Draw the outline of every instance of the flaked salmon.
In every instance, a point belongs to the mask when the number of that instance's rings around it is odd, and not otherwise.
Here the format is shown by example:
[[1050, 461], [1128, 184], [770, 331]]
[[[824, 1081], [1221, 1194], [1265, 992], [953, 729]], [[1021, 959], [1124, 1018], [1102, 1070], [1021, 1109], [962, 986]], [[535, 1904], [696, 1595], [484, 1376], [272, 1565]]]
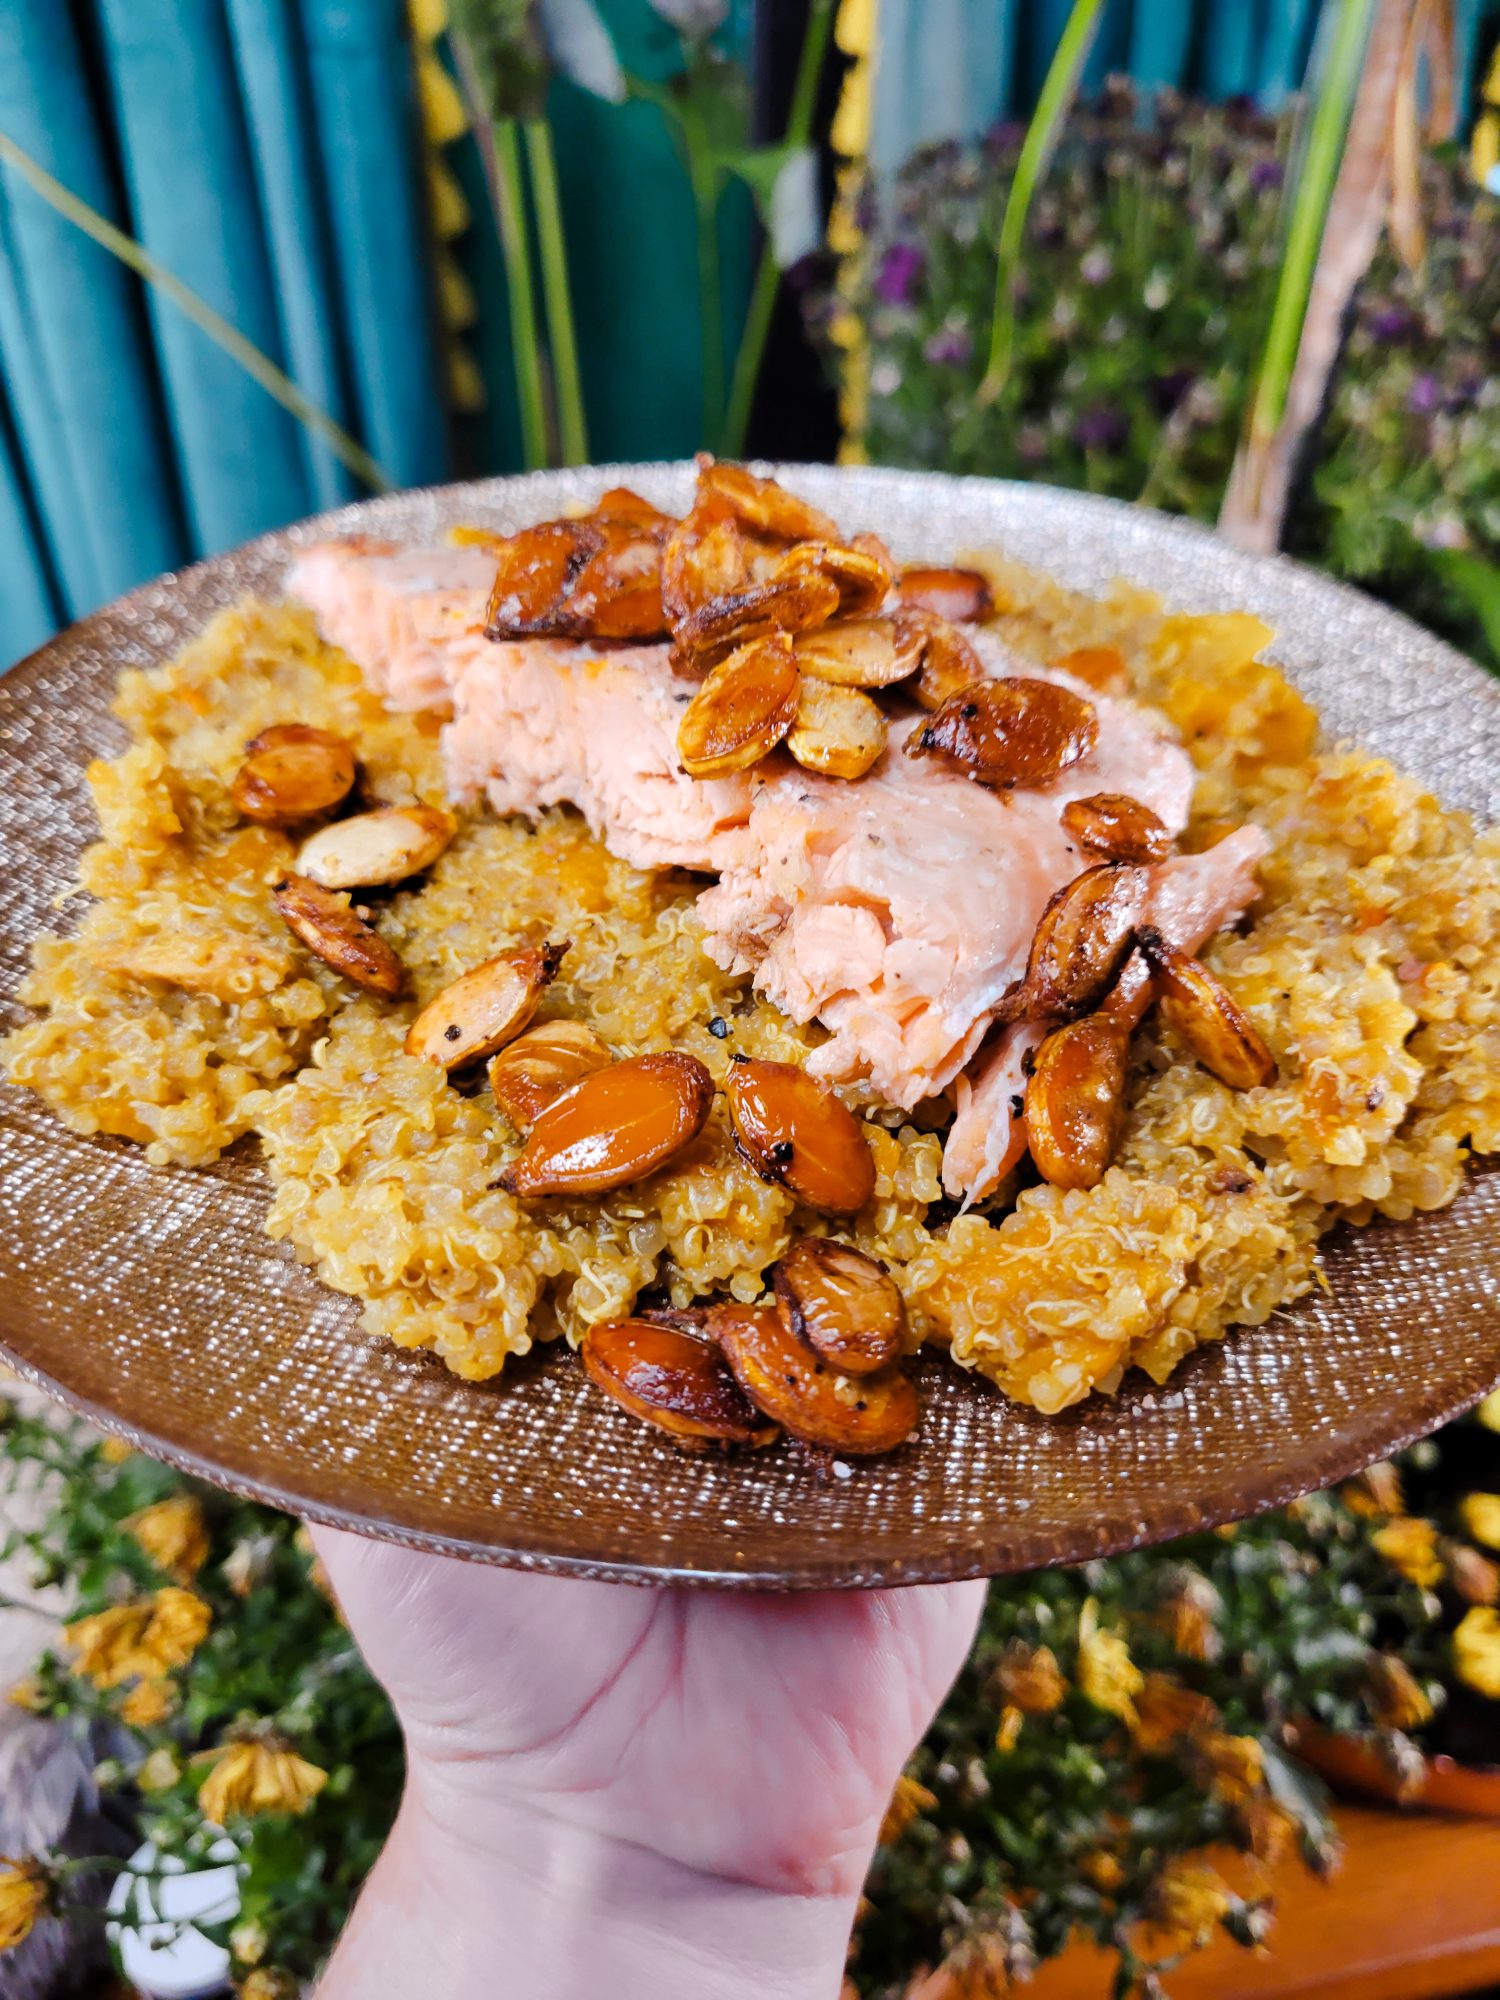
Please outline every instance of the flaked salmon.
[[[1129, 793], [1175, 833], [1185, 824], [1193, 777], [1185, 753], [1143, 709], [1056, 676], [1096, 705], [1096, 746], [1049, 785], [1005, 792], [986, 788], [938, 758], [904, 754], [920, 716], [894, 721], [885, 756], [857, 783], [810, 775], [778, 751], [745, 774], [695, 781], [680, 768], [676, 727], [694, 685], [674, 675], [666, 647], [587, 644], [551, 639], [493, 643], [483, 637], [484, 599], [494, 560], [478, 549], [406, 552], [361, 542], [323, 545], [298, 558], [286, 587], [314, 607], [326, 636], [347, 651], [393, 707], [442, 706], [452, 713], [441, 740], [452, 795], [461, 801], [485, 794], [498, 812], [533, 815], [558, 801], [574, 804], [612, 851], [638, 866], [701, 869], [720, 877], [698, 900], [708, 951], [800, 1022], [820, 1021], [831, 1033], [809, 1065], [834, 1081], [860, 1081], [903, 1108], [950, 1085], [979, 1048], [1004, 993], [1024, 972], [1029, 945], [1047, 900], [1088, 863], [1058, 818], [1069, 801], [1101, 792]], [[982, 629], [970, 635], [987, 674], [1043, 676]]]

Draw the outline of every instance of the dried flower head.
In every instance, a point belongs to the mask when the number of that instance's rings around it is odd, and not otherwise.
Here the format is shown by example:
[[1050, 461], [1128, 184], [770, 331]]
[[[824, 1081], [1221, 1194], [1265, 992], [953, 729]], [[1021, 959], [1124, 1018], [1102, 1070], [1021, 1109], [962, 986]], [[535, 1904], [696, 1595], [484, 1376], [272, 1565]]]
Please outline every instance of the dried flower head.
[[114, 1437], [105, 1437], [99, 1445], [99, 1454], [105, 1464], [117, 1467], [128, 1461], [134, 1454], [133, 1447], [121, 1439]]
[[138, 1681], [117, 1704], [116, 1711], [121, 1721], [132, 1729], [147, 1729], [156, 1727], [170, 1717], [177, 1705], [177, 1692], [170, 1680], [158, 1677]]
[[160, 1746], [149, 1754], [137, 1769], [135, 1775], [136, 1786], [144, 1793], [168, 1790], [177, 1783], [181, 1775], [181, 1767], [174, 1752], [168, 1746]]
[[207, 1560], [210, 1545], [207, 1523], [200, 1503], [190, 1495], [180, 1494], [163, 1500], [139, 1512], [123, 1525], [160, 1569], [184, 1586], [192, 1582]]
[[289, 1972], [276, 1968], [256, 1967], [238, 1987], [239, 2000], [297, 2000], [301, 1989], [298, 1982]]
[[1158, 1672], [1146, 1674], [1135, 1701], [1136, 1717], [1133, 1733], [1137, 1748], [1148, 1754], [1160, 1754], [1179, 1739], [1210, 1728], [1217, 1719], [1217, 1709], [1209, 1698], [1189, 1688], [1173, 1676]]
[[1437, 1530], [1433, 1523], [1417, 1517], [1400, 1514], [1372, 1534], [1371, 1543], [1381, 1555], [1409, 1581], [1424, 1589], [1434, 1588], [1443, 1578], [1443, 1565], [1439, 1555]]
[[1195, 1741], [1195, 1755], [1202, 1781], [1212, 1797], [1230, 1805], [1242, 1805], [1264, 1785], [1264, 1757], [1261, 1743], [1256, 1737], [1209, 1730]]
[[298, 1814], [306, 1810], [327, 1783], [327, 1773], [299, 1756], [279, 1738], [269, 1735], [260, 1738], [229, 1741], [207, 1754], [213, 1764], [199, 1791], [199, 1805], [206, 1819], [219, 1826], [226, 1826], [231, 1818], [274, 1812]]
[[938, 1800], [935, 1794], [908, 1774], [903, 1774], [898, 1780], [880, 1825], [877, 1842], [883, 1846], [893, 1845], [914, 1821], [937, 1806]]
[[1214, 1869], [1188, 1856], [1170, 1858], [1152, 1885], [1148, 1900], [1149, 1915], [1160, 1930], [1160, 1942], [1170, 1952], [1200, 1948], [1211, 1940], [1215, 1927], [1229, 1915], [1236, 1901], [1225, 1882]]
[[1222, 1601], [1218, 1591], [1208, 1577], [1191, 1570], [1176, 1568], [1171, 1573], [1170, 1586], [1162, 1598], [1160, 1621], [1174, 1649], [1185, 1658], [1207, 1662], [1216, 1658], [1220, 1648], [1216, 1622], [1222, 1611]]
[[1449, 1544], [1445, 1552], [1450, 1583], [1461, 1600], [1470, 1605], [1491, 1605], [1500, 1600], [1500, 1565], [1465, 1544]]
[[1366, 1518], [1400, 1514], [1404, 1503], [1399, 1470], [1390, 1461], [1377, 1461], [1340, 1488], [1340, 1496], [1352, 1511]]
[[1045, 1646], [1032, 1647], [1016, 1639], [1006, 1648], [994, 1670], [993, 1685], [1003, 1703], [1013, 1705], [1025, 1714], [1040, 1715], [1051, 1713], [1060, 1706], [1067, 1693], [1067, 1682], [1051, 1649]]
[[1286, 1857], [1299, 1831], [1299, 1824], [1294, 1814], [1267, 1794], [1260, 1791], [1241, 1801], [1235, 1808], [1235, 1826], [1243, 1846], [1265, 1867], [1274, 1868]]
[[1369, 1704], [1374, 1718], [1382, 1728], [1404, 1731], [1419, 1728], [1432, 1719], [1433, 1709], [1431, 1700], [1403, 1661], [1393, 1655], [1377, 1651], [1371, 1654], [1367, 1667], [1366, 1681]]
[[1009, 1755], [1015, 1748], [1019, 1740], [1025, 1720], [1023, 1712], [1019, 1707], [1008, 1704], [1002, 1708], [995, 1739], [995, 1749], [1001, 1755]]
[[1468, 1611], [1453, 1634], [1453, 1656], [1457, 1675], [1470, 1687], [1492, 1700], [1500, 1700], [1500, 1612], [1493, 1608], [1476, 1606]]
[[249, 1966], [258, 1965], [265, 1956], [270, 1940], [265, 1925], [257, 1920], [250, 1920], [236, 1925], [229, 1934], [229, 1945], [233, 1957], [242, 1964]]
[[50, 1896], [50, 1886], [45, 1871], [37, 1861], [0, 1856], [0, 1954], [13, 1949], [24, 1941], [47, 1908]]
[[1091, 1703], [1132, 1725], [1136, 1720], [1134, 1697], [1143, 1686], [1144, 1677], [1132, 1658], [1126, 1643], [1118, 1634], [1099, 1628], [1097, 1602], [1091, 1598], [1086, 1601], [1079, 1618], [1078, 1681], [1080, 1690]]

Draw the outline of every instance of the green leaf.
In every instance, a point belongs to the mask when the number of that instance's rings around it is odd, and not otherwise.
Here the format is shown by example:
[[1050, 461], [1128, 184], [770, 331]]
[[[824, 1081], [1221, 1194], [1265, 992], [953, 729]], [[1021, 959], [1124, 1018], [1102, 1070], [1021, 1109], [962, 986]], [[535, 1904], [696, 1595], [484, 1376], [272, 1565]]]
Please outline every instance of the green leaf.
[[1429, 560], [1440, 576], [1464, 601], [1480, 622], [1493, 658], [1489, 664], [1500, 670], [1500, 565], [1471, 552], [1459, 550], [1430, 551]]

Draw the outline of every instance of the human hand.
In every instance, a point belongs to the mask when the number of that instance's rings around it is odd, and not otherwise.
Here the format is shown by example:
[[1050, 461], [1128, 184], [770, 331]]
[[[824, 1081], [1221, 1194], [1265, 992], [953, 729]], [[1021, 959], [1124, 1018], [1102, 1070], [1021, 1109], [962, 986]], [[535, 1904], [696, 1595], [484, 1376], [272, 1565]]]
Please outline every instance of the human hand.
[[[356, 1639], [393, 1700], [407, 1737], [410, 1781], [398, 1831], [322, 1990], [326, 2000], [374, 1991], [397, 1997], [380, 1899], [412, 1903], [397, 1872], [445, 1882], [450, 1931], [467, 1880], [516, 1909], [534, 1945], [524, 1979], [481, 1963], [477, 1983], [450, 1963], [443, 1994], [595, 1992], [607, 1976], [616, 1996], [743, 1991], [833, 1992], [855, 1902], [895, 1780], [966, 1655], [983, 1597], [981, 1584], [781, 1597], [629, 1588], [491, 1570], [321, 1530], [315, 1536]], [[577, 1958], [568, 1916], [611, 1950]], [[505, 1960], [513, 1960], [518, 1932], [508, 1924]]]

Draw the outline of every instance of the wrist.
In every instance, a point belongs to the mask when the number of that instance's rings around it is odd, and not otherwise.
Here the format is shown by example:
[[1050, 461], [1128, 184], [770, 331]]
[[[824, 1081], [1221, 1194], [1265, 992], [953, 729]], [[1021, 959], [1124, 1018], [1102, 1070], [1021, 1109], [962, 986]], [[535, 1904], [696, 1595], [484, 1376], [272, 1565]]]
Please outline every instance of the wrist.
[[[371, 1897], [367, 1897], [321, 1991], [322, 2000], [349, 2000], [377, 1988], [394, 2000], [407, 1986], [392, 1976], [392, 1946], [411, 1964], [410, 1991], [423, 2000], [502, 2000], [515, 1993], [542, 2000], [643, 2000], [832, 2000], [838, 1994], [856, 1898], [854, 1894], [797, 1894], [727, 1879], [558, 1817], [518, 1799], [456, 1798], [441, 1776], [415, 1766]], [[374, 1924], [390, 1927], [389, 1941], [370, 1934]], [[346, 1953], [357, 1953], [362, 1964], [345, 1964]]]

